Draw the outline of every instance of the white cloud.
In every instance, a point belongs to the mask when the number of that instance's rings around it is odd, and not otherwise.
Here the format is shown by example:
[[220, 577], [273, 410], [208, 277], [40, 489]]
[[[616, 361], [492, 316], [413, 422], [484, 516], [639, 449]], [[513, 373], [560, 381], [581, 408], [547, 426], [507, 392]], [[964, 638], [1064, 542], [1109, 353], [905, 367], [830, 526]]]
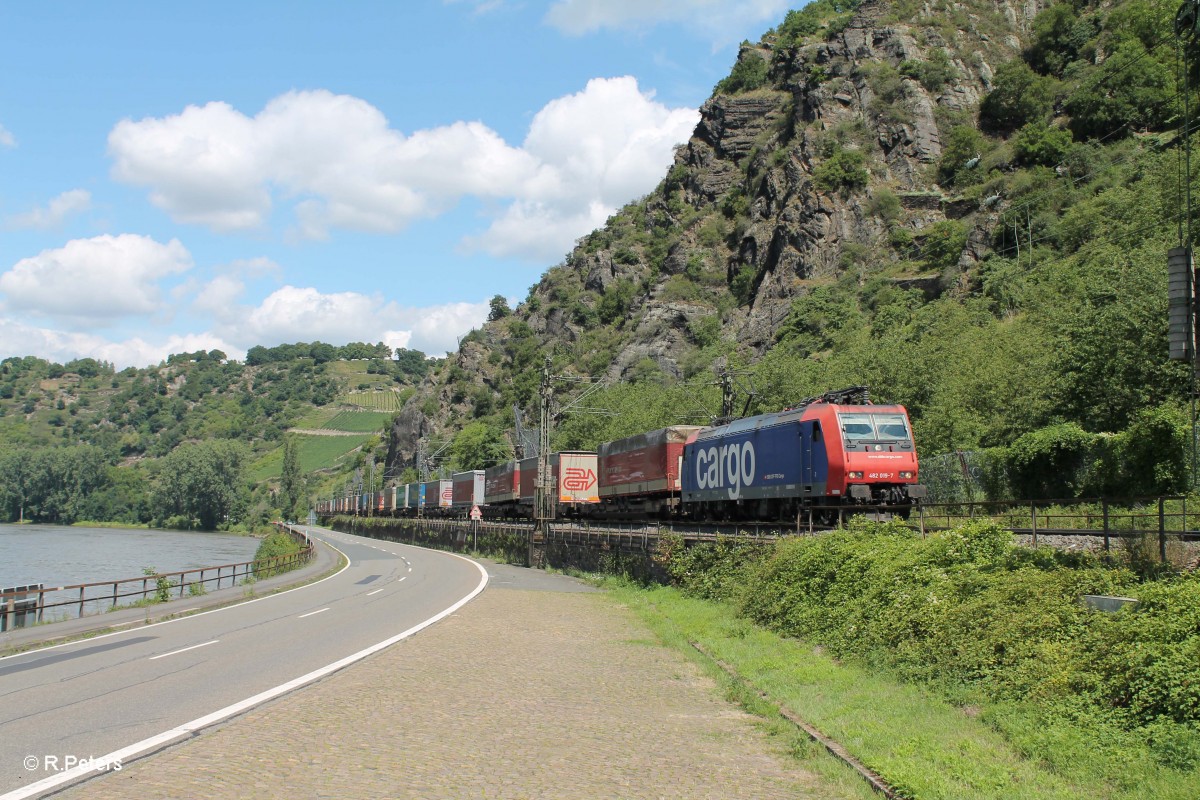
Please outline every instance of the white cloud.
[[312, 288], [283, 286], [255, 306], [237, 304], [242, 291], [238, 278], [222, 274], [198, 290], [192, 309], [212, 313], [216, 324], [211, 331], [167, 335], [153, 342], [139, 336], [114, 341], [97, 334], [40, 327], [0, 316], [0, 353], [33, 355], [62, 363], [87, 356], [114, 363], [119, 369], [128, 366], [144, 367], [164, 361], [170, 354], [219, 349], [231, 358], [242, 359], [250, 345], [272, 346], [284, 343], [319, 340], [337, 345], [352, 341], [383, 342], [393, 348], [412, 348], [437, 356], [455, 350], [461, 337], [484, 322], [490, 309], [488, 302], [472, 303], [462, 302], [424, 308], [403, 307], [382, 298], [352, 292], [324, 294]]
[[219, 320], [226, 321], [233, 319], [240, 313], [236, 305], [245, 291], [245, 284], [234, 275], [220, 275], [199, 289], [192, 303], [193, 308], [199, 312], [208, 314]]
[[545, 22], [563, 33], [579, 36], [604, 29], [642, 30], [661, 24], [680, 24], [698, 31], [712, 40], [715, 49], [734, 44], [760, 31], [764, 25], [774, 25], [781, 20], [790, 4], [787, 0], [557, 0], [546, 13]]
[[[257, 307], [240, 309], [235, 313], [223, 315], [217, 331], [222, 338], [248, 347], [257, 344], [268, 346], [279, 343], [317, 340], [338, 345], [352, 341], [383, 342], [393, 347], [407, 347], [438, 355], [456, 349], [458, 338], [484, 322], [490, 309], [488, 303], [456, 303], [425, 308], [405, 308], [380, 296], [349, 292], [325, 294], [311, 287], [297, 287], [288, 285], [280, 288], [264, 299]], [[215, 282], [209, 285], [213, 297], [233, 287]]]
[[687, 140], [699, 117], [695, 110], [667, 108], [639, 90], [635, 78], [593, 79], [582, 92], [549, 102], [534, 118], [523, 147], [513, 147], [481, 122], [459, 122], [406, 135], [390, 127], [382, 113], [362, 99], [323, 91], [290, 92], [270, 101], [258, 115], [249, 118], [222, 102], [190, 107], [174, 117], [119, 122], [108, 137], [115, 179], [149, 188], [151, 201], [179, 221], [202, 224], [219, 231], [265, 227], [275, 203], [286, 200], [295, 215], [293, 236], [323, 240], [335, 228], [394, 234], [416, 220], [444, 214], [466, 196], [481, 198], [498, 210], [495, 227], [469, 243], [489, 251], [538, 259], [559, 255], [618, 206], [651, 190], [671, 163], [673, 145]]
[[699, 112], [688, 109], [671, 109], [653, 100], [652, 94], [640, 92], [635, 78], [592, 79], [583, 91], [548, 103], [534, 118], [523, 148], [543, 166], [537, 176], [518, 189], [515, 202], [481, 235], [466, 242], [495, 256], [525, 255], [541, 259], [562, 257], [578, 237], [600, 226], [621, 205], [652, 190], [672, 163], [675, 144], [687, 141], [699, 120]]
[[382, 113], [362, 99], [323, 91], [290, 92], [272, 100], [255, 118], [246, 117], [223, 102], [189, 107], [177, 117], [120, 122], [109, 135], [109, 150], [114, 159], [113, 176], [120, 181], [151, 187], [151, 201], [180, 221], [203, 224], [220, 231], [263, 227], [272, 208], [272, 188], [295, 200], [301, 233], [311, 238], [324, 238], [330, 226], [386, 233], [398, 231], [416, 219], [442, 213], [464, 195], [499, 196], [534, 169], [534, 162], [481, 123], [459, 123], [406, 136], [390, 128]]
[[69, 332], [31, 326], [8, 319], [0, 319], [0, 352], [35, 356], [62, 363], [79, 358], [89, 357], [113, 363], [119, 370], [129, 366], [144, 367], [164, 361], [171, 354], [217, 349], [222, 351], [232, 358], [244, 358], [245, 352], [208, 333], [169, 336], [160, 342], [152, 343], [136, 337], [122, 341], [111, 341], [93, 334]]
[[163, 119], [125, 120], [117, 124], [109, 136], [109, 152], [114, 158], [113, 177], [125, 183], [152, 186], [151, 201], [180, 221], [201, 224], [223, 231], [260, 227], [271, 207], [271, 199], [264, 182], [267, 177], [262, 144], [252, 121], [225, 103], [210, 103], [203, 107], [188, 106], [181, 114]]
[[28, 228], [47, 229], [59, 226], [69, 215], [85, 211], [91, 207], [91, 196], [88, 191], [81, 189], [74, 189], [63, 193], [52, 199], [46, 208], [36, 208], [26, 213], [12, 216], [6, 220], [6, 226], [12, 228]]
[[24, 312], [46, 315], [76, 322], [110, 320], [124, 315], [152, 313], [159, 309], [161, 298], [159, 280], [186, 271], [192, 267], [192, 257], [177, 239], [164, 245], [148, 237], [131, 234], [117, 236], [106, 235], [70, 241], [61, 248], [43, 251], [36, 256], [21, 260], [0, 277], [0, 292], [4, 293], [8, 308], [18, 307]]
[[16, 140], [12, 133], [7, 130], [1, 123], [0, 126], [0, 147], [16, 147]]

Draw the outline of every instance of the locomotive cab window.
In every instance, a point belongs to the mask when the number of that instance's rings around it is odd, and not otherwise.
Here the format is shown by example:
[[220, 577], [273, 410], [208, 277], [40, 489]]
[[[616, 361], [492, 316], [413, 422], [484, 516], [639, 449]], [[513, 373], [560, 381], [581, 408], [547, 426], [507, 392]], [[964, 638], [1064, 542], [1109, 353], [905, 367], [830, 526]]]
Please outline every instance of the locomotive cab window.
[[860, 442], [906, 442], [910, 440], [908, 426], [902, 414], [881, 414], [853, 413], [840, 415], [840, 419], [845, 441], [849, 444]]
[[841, 419], [842, 428], [846, 441], [851, 442], [858, 440], [872, 440], [876, 438], [870, 414], [842, 414]]
[[910, 436], [903, 416], [898, 414], [874, 414], [873, 416], [878, 437], [881, 440], [907, 440]]

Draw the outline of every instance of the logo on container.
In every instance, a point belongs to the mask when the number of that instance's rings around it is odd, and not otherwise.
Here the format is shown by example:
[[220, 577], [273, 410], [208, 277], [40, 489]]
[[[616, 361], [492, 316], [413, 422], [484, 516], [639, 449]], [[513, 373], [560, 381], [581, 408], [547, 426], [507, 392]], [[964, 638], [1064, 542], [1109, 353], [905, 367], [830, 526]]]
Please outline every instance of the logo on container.
[[563, 487], [569, 491], [585, 491], [596, 483], [596, 474], [590, 469], [586, 469], [579, 467], [567, 467], [565, 471], [563, 482]]
[[698, 450], [696, 456], [696, 469], [697, 487], [702, 490], [707, 489], [726, 489], [729, 498], [735, 500], [740, 497], [742, 487], [753, 484], [756, 462], [756, 455], [752, 442], [748, 440], [740, 444], [728, 444]]

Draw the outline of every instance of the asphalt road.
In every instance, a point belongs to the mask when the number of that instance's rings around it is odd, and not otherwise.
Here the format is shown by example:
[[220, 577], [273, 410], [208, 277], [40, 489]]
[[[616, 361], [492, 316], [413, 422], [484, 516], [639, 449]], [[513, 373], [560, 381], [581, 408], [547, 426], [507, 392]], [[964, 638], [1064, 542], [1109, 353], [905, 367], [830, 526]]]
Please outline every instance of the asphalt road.
[[317, 679], [441, 619], [481, 592], [488, 581], [483, 566], [452, 554], [309, 527], [308, 532], [345, 553], [350, 565], [322, 581], [250, 602], [171, 621], [0, 658], [0, 800], [40, 796], [100, 769], [114, 770], [134, 758], [190, 736], [193, 732]]

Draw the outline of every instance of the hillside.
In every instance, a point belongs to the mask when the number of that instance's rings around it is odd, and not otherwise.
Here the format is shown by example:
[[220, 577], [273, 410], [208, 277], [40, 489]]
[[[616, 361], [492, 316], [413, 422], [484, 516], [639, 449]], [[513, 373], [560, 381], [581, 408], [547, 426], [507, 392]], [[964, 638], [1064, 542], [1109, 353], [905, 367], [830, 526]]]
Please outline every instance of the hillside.
[[[556, 447], [594, 447], [599, 440], [681, 421], [705, 421], [719, 412], [718, 365], [737, 373], [739, 410], [766, 411], [842, 385], [868, 384], [874, 398], [907, 404], [923, 454], [1008, 446], [1034, 432], [1052, 428], [1097, 448], [1102, 438], [1162, 418], [1176, 431], [1189, 390], [1188, 369], [1167, 360], [1165, 252], [1179, 237], [1179, 143], [1174, 136], [1183, 100], [1174, 90], [1173, 6], [1144, 0], [1076, 4], [822, 2], [795, 11], [757, 43], [744, 43], [734, 68], [701, 109], [701, 121], [654, 193], [623, 208], [547, 273], [516, 309], [499, 308], [419, 390], [395, 419], [389, 449], [389, 475], [413, 466], [418, 439], [452, 441], [464, 435], [511, 453], [512, 405], [532, 409], [544, 357], [557, 375], [604, 377], [611, 385], [588, 403], [615, 412], [613, 417], [566, 416], [555, 430]], [[451, 468], [484, 466], [462, 447]], [[1169, 479], [1147, 488], [1175, 488]]]
[[[356, 343], [339, 347], [318, 343], [251, 348], [244, 363], [232, 360], [219, 351], [176, 354], [154, 368], [116, 371], [109, 365], [87, 358], [60, 365], [31, 357], [6, 359], [0, 363], [0, 494], [1, 521], [70, 522], [81, 519], [193, 527], [199, 518], [231, 525], [281, 512], [280, 488], [286, 441], [295, 442], [304, 494], [354, 482], [357, 472], [371, 473], [375, 459], [372, 451], [391, 417], [431, 365], [422, 353]], [[206, 495], [214, 499], [212, 509], [197, 501]]]

